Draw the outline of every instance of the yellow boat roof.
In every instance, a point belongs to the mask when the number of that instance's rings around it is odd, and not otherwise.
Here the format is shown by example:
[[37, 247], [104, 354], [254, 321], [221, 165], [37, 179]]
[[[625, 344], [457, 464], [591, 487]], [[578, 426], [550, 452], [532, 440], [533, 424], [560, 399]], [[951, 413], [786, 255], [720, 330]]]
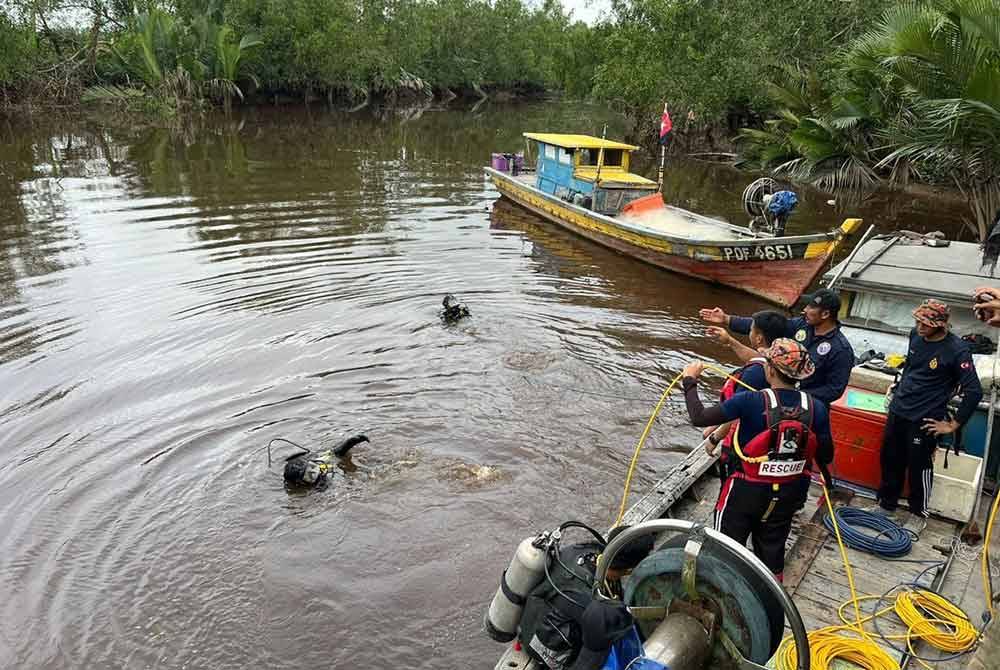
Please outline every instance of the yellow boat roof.
[[[606, 166], [602, 168], [601, 175], [602, 182], [605, 181], [640, 186], [655, 186], [656, 182], [636, 174], [623, 171], [620, 167], [610, 167]], [[574, 177], [586, 181], [594, 181], [597, 175], [597, 170], [596, 166], [583, 166], [575, 168]]]
[[639, 147], [619, 142], [586, 135], [572, 134], [542, 133], [523, 133], [524, 137], [544, 143], [569, 149], [579, 148], [584, 149], [619, 149], [627, 151], [636, 151]]

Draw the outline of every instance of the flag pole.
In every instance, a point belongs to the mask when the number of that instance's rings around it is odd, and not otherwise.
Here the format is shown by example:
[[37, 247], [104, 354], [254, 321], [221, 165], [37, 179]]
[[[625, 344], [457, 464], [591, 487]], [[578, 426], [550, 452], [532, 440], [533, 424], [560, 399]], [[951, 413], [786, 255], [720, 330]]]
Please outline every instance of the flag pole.
[[[664, 170], [666, 144], [661, 136], [660, 140], [661, 148], [661, 153], [658, 174], [657, 186], [658, 185], [657, 191], [662, 193]], [[664, 103], [664, 114], [667, 114], [667, 103]]]
[[600, 174], [604, 159], [604, 149], [603, 144], [606, 139], [607, 129], [607, 124], [604, 124], [601, 137], [602, 145], [599, 149], [597, 166], [594, 184], [596, 198], [596, 190], [599, 186]]

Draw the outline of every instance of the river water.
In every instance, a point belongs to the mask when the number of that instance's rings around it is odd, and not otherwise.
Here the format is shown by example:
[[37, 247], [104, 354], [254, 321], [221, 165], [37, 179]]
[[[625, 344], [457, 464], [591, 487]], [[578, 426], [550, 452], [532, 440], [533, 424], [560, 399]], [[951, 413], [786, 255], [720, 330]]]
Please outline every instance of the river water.
[[[404, 114], [292, 109], [246, 110], [194, 130], [151, 129], [87, 119], [32, 117], [0, 121], [0, 668], [114, 668], [491, 667], [501, 648], [480, 633], [481, 615], [519, 538], [574, 517], [604, 527], [613, 519], [632, 447], [664, 382], [694, 355], [731, 361], [702, 336], [696, 308], [717, 303], [739, 313], [763, 307], [756, 299], [649, 268], [557, 230], [496, 196], [480, 170], [492, 150], [517, 148], [524, 130], [594, 131], [609, 119], [613, 136], [622, 124], [600, 108], [545, 104]], [[262, 451], [274, 437], [323, 448], [356, 431], [369, 435], [324, 491], [290, 494]], [[738, 196], [748, 177], [727, 168], [674, 161], [668, 168], [667, 199], [739, 222]], [[696, 439], [673, 402], [656, 422], [635, 487], [644, 492]], [[884, 228], [957, 228], [954, 207], [899, 197], [878, 200], [861, 211]], [[795, 230], [825, 230], [844, 216], [817, 194], [807, 194]], [[467, 302], [472, 316], [453, 326], [440, 322], [438, 308], [447, 292]]]

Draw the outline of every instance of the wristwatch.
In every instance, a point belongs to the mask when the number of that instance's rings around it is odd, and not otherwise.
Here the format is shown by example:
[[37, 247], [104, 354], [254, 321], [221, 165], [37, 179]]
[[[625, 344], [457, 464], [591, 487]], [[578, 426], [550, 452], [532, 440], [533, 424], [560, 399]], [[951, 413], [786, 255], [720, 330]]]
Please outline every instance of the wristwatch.
[[714, 432], [708, 436], [708, 438], [709, 442], [714, 446], [718, 446], [718, 445], [721, 441], [722, 438], [717, 438]]

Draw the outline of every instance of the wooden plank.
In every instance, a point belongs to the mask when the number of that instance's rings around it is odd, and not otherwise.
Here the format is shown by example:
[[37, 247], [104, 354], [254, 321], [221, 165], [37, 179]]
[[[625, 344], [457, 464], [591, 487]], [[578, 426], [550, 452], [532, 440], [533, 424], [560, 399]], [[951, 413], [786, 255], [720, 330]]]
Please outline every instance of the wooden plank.
[[683, 457], [685, 458], [654, 486], [652, 490], [635, 503], [625, 514], [622, 523], [626, 525], [633, 525], [647, 520], [659, 518], [693, 486], [697, 480], [713, 466], [718, 457], [708, 455], [703, 448], [697, 447]]
[[822, 524], [822, 519], [825, 512], [824, 508], [817, 508], [810, 520], [799, 529], [795, 543], [786, 554], [783, 585], [790, 595], [794, 596], [798, 587], [808, 572], [820, 550], [829, 536]]

